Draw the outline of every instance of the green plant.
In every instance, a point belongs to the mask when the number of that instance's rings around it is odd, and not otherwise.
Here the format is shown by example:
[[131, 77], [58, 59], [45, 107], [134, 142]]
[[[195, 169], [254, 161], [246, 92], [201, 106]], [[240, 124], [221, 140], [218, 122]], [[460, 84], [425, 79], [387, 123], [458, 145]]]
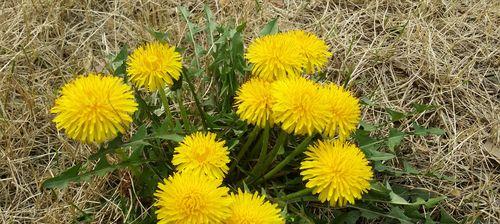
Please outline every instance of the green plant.
[[[319, 201], [308, 189], [304, 189], [304, 183], [297, 170], [300, 165], [302, 153], [312, 141], [322, 137], [318, 135], [304, 137], [294, 136], [269, 125], [261, 128], [251, 126], [240, 120], [234, 111], [233, 104], [240, 83], [244, 81], [250, 70], [245, 61], [243, 38], [244, 24], [224, 26], [215, 23], [211, 11], [205, 6], [206, 27], [202, 29], [190, 21], [188, 11], [181, 6], [179, 10], [188, 27], [186, 42], [190, 47], [185, 50], [185, 54], [190, 55], [192, 63], [182, 69], [181, 78], [174, 83], [168, 91], [160, 89], [158, 96], [143, 93], [137, 89], [134, 90], [139, 109], [134, 118], [134, 128], [131, 136], [119, 136], [106, 144], [100, 145], [95, 153], [85, 161], [70, 168], [59, 175], [44, 182], [43, 187], [48, 189], [63, 188], [72, 183], [88, 181], [95, 176], [103, 176], [118, 170], [128, 170], [133, 177], [137, 201], [132, 200], [119, 203], [133, 206], [134, 211], [138, 210], [138, 203], [151, 207], [154, 202], [154, 193], [158, 183], [176, 170], [171, 163], [175, 146], [187, 135], [197, 130], [216, 132], [226, 142], [231, 154], [230, 172], [224, 183], [234, 189], [245, 189], [262, 192], [270, 200], [279, 204], [287, 221], [291, 223], [354, 223], [361, 219], [368, 220], [380, 219], [386, 222], [398, 221], [402, 223], [426, 222], [457, 223], [443, 210], [437, 210], [436, 205], [447, 197], [415, 188], [409, 188], [392, 180], [397, 176], [436, 175], [431, 173], [423, 173], [404, 160], [404, 155], [397, 150], [407, 136], [444, 135], [444, 131], [437, 128], [424, 128], [414, 120], [416, 116], [433, 109], [431, 105], [415, 104], [413, 111], [406, 113], [380, 107], [366, 98], [362, 98], [363, 105], [387, 111], [388, 121], [382, 124], [370, 124], [363, 121], [350, 140], [356, 143], [370, 161], [377, 178], [371, 182], [371, 190], [358, 203], [341, 208], [333, 208]], [[124, 47], [110, 61], [107, 67], [110, 73], [126, 80], [128, 48]], [[273, 19], [259, 32], [262, 36], [279, 32], [277, 20]], [[154, 207], [144, 215], [134, 214], [141, 223], [154, 221]], [[165, 33], [151, 32], [158, 41], [165, 41]], [[206, 47], [199, 43], [197, 36], [206, 34]], [[185, 105], [188, 93], [194, 101], [194, 106]], [[403, 122], [412, 124], [410, 131], [404, 131], [406, 127], [399, 125]], [[86, 221], [91, 216], [84, 213]], [[209, 92], [205, 97], [201, 92]], [[208, 85], [212, 80], [214, 85]]]

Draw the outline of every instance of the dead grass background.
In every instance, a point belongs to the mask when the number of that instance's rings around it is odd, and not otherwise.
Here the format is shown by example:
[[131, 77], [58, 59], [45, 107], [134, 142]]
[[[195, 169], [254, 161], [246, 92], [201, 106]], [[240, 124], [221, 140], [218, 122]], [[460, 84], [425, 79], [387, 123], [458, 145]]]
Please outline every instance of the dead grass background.
[[[493, 0], [467, 1], [442, 0], [408, 1], [385, 0], [319, 1], [299, 1], [277, 0], [263, 2], [259, 11], [255, 1], [220, 0], [209, 3], [219, 22], [234, 20], [247, 22], [246, 37], [247, 41], [256, 35], [262, 26], [272, 18], [279, 17], [280, 29], [305, 29], [318, 34], [328, 41], [335, 55], [328, 69], [329, 77], [335, 81], [341, 81], [347, 72], [352, 72], [351, 84], [358, 95], [370, 96], [383, 106], [409, 111], [413, 102], [434, 104], [439, 106], [436, 111], [419, 117], [419, 122], [442, 128], [447, 132], [446, 137], [410, 138], [400, 153], [415, 166], [423, 170], [437, 172], [453, 177], [457, 181], [443, 180], [431, 177], [404, 177], [394, 181], [442, 193], [449, 197], [442, 206], [458, 218], [482, 216], [484, 223], [500, 223], [499, 125], [500, 35], [500, 2]], [[141, 42], [153, 40], [146, 30], [152, 28], [169, 32], [172, 42], [182, 45], [181, 38], [187, 31], [175, 7], [182, 3], [192, 11], [194, 21], [203, 24], [202, 1], [123, 1], [72, 0], [60, 1], [38, 0], [2, 0], [0, 6], [0, 219], [4, 223], [71, 223], [79, 214], [75, 206], [93, 214], [97, 223], [112, 223], [130, 221], [127, 209], [120, 208], [117, 201], [121, 196], [120, 187], [128, 183], [121, 172], [88, 183], [72, 185], [67, 189], [53, 192], [41, 190], [42, 181], [81, 161], [91, 153], [91, 148], [68, 140], [57, 132], [51, 121], [49, 110], [60, 86], [75, 75], [89, 71], [103, 71], [106, 55], [117, 51], [124, 43], [134, 47]], [[383, 111], [375, 109], [364, 109], [364, 120], [375, 122], [386, 119]]]

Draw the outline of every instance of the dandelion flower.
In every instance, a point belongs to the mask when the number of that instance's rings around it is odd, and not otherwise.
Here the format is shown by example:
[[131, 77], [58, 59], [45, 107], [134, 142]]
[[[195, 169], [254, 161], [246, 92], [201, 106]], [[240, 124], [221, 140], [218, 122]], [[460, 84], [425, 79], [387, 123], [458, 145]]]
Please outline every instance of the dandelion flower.
[[138, 48], [130, 55], [127, 64], [127, 72], [130, 77], [130, 79], [136, 86], [147, 87], [150, 91], [154, 91], [164, 87], [165, 84], [171, 86], [175, 80], [179, 80], [182, 64], [182, 59], [180, 54], [174, 50], [176, 48], [165, 43], [155, 42]]
[[306, 63], [306, 59], [302, 54], [297, 41], [282, 34], [276, 34], [272, 35], [267, 35], [259, 38], [250, 44], [245, 57], [253, 64], [252, 73], [257, 76], [270, 81], [289, 76], [298, 76], [301, 74], [303, 65]]
[[332, 55], [332, 53], [328, 51], [328, 47], [324, 40], [320, 39], [315, 35], [311, 33], [300, 30], [296, 30], [284, 33], [291, 38], [296, 40], [299, 45], [301, 54], [308, 60], [305, 64], [305, 69], [307, 74], [311, 74], [315, 72], [324, 68], [329, 59]]
[[177, 169], [182, 172], [187, 171], [201, 172], [201, 173], [214, 178], [223, 179], [229, 168], [226, 164], [230, 161], [228, 156], [229, 152], [227, 147], [224, 147], [225, 141], [216, 141], [216, 135], [213, 133], [204, 134], [200, 132], [196, 132], [196, 133], [186, 136], [179, 146], [175, 148], [175, 153], [172, 160], [173, 165], [177, 166]]
[[230, 215], [228, 219], [223, 223], [230, 224], [251, 224], [249, 223], [258, 224], [283, 224], [285, 223], [283, 219], [280, 214], [280, 209], [274, 204], [267, 202], [263, 196], [259, 196], [257, 192], [253, 194], [245, 192], [243, 192], [239, 189], [237, 194], [231, 194]]
[[238, 91], [236, 98], [236, 103], [238, 108], [236, 112], [240, 117], [240, 118], [248, 123], [263, 127], [268, 123], [271, 124], [273, 123], [272, 116], [272, 98], [270, 89], [271, 83], [262, 79], [258, 78], [253, 78], [242, 85]]
[[306, 156], [300, 167], [303, 178], [307, 182], [306, 187], [312, 189], [314, 194], [319, 194], [319, 198], [322, 202], [329, 201], [331, 206], [345, 206], [347, 203], [354, 204], [355, 199], [360, 199], [362, 194], [368, 191], [373, 174], [366, 158], [362, 151], [355, 145], [338, 140], [336, 141], [318, 141], [314, 146], [309, 146], [308, 151], [305, 152]]
[[94, 142], [101, 143], [116, 137], [118, 132], [124, 133], [132, 121], [131, 115], [137, 110], [137, 103], [135, 102], [132, 90], [130, 86], [125, 84], [120, 77], [105, 76], [98, 74], [90, 74], [86, 76], [81, 76], [63, 86], [61, 92], [61, 96], [55, 100], [55, 106], [51, 109], [51, 113], [55, 114], [54, 121], [58, 130], [65, 129], [65, 133], [71, 138], [86, 143]]
[[360, 113], [359, 100], [351, 95], [349, 91], [346, 90], [341, 87], [334, 84], [330, 84], [322, 88], [324, 92], [328, 97], [328, 103], [330, 110], [331, 115], [324, 132], [328, 137], [334, 137], [337, 132], [340, 139], [346, 139], [349, 135], [355, 131], [360, 121]]
[[275, 122], [281, 123], [281, 128], [287, 132], [302, 135], [306, 134], [311, 135], [314, 133], [323, 131], [328, 120], [329, 116], [329, 110], [326, 99], [319, 89], [319, 86], [315, 83], [302, 77], [292, 77], [275, 81], [272, 85], [272, 95], [274, 102], [272, 108]]
[[229, 215], [229, 209], [230, 199], [228, 193], [228, 188], [224, 187], [220, 187], [221, 182], [198, 172], [184, 172], [182, 173], [176, 173], [164, 180], [164, 183], [159, 183], [158, 188], [155, 194], [156, 200], [155, 206], [158, 208], [156, 212], [159, 224], [179, 223], [194, 224], [203, 224], [222, 223]]

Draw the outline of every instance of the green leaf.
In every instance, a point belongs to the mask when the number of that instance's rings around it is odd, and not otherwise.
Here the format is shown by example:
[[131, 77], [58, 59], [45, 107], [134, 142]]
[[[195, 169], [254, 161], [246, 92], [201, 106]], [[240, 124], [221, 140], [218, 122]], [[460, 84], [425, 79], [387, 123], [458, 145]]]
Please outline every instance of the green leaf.
[[390, 211], [389, 215], [391, 215], [398, 219], [402, 224], [413, 224], [412, 219], [405, 215], [403, 210], [398, 207], [392, 207]]
[[204, 8], [206, 23], [206, 28], [208, 43], [211, 47], [214, 43], [214, 33], [216, 29], [217, 25], [214, 21], [214, 17], [213, 14], [208, 5], [206, 5], [205, 3]]
[[393, 204], [405, 205], [409, 205], [410, 203], [405, 199], [398, 195], [392, 191], [389, 194], [391, 201], [389, 201]]
[[273, 19], [265, 25], [263, 29], [260, 32], [260, 36], [266, 36], [264, 35], [274, 34], [278, 33], [278, 24], [277, 22], [278, 18], [274, 18], [276, 19]]
[[413, 103], [412, 105], [414, 109], [414, 112], [417, 113], [421, 113], [426, 111], [431, 110], [436, 108], [437, 107], [433, 105], [429, 105], [423, 104]]
[[404, 113], [389, 109], [390, 108], [386, 108], [387, 113], [390, 115], [392, 121], [395, 122], [393, 121], [398, 121], [406, 117], [406, 115]]
[[118, 62], [125, 61], [127, 59], [128, 53], [128, 47], [129, 46], [125, 45], [120, 49], [120, 51], [116, 56], [113, 61], [114, 62]]
[[156, 40], [160, 42], [166, 42], [168, 37], [167, 33], [165, 32], [156, 31], [152, 29], [147, 29], [148, 31], [155, 39]]
[[433, 127], [434, 128], [429, 128], [428, 131], [429, 134], [438, 135], [444, 135], [446, 132], [443, 130], [442, 129]]
[[389, 149], [393, 152], [394, 152], [394, 150], [401, 142], [404, 138], [405, 137], [405, 133], [394, 128], [391, 128], [389, 132], [389, 136], [387, 139], [387, 145]]
[[356, 210], [353, 210], [346, 213], [342, 213], [341, 215], [335, 217], [335, 218], [333, 221], [333, 223], [344, 224], [356, 224], [361, 215], [361, 212]]
[[407, 161], [403, 161], [404, 169], [405, 172], [409, 174], [420, 174], [420, 171], [415, 168], [409, 163]]
[[440, 209], [440, 223], [445, 224], [458, 224], [458, 222], [450, 215], [443, 209]]
[[161, 134], [157, 135], [154, 135], [155, 138], [163, 139], [164, 140], [168, 140], [176, 142], [180, 142], [182, 141], [184, 137], [180, 135], [176, 134]]
[[78, 175], [78, 174], [82, 165], [81, 163], [70, 168], [59, 175], [49, 179], [43, 182], [42, 187], [47, 189], [58, 188], [65, 188], [68, 184], [69, 182], [65, 180], [79, 176]]
[[377, 130], [377, 126], [374, 125], [366, 122], [365, 121], [361, 121], [360, 124], [360, 125], [363, 129], [364, 130], [370, 132]]
[[374, 150], [378, 149], [383, 141], [384, 140], [381, 140], [370, 137], [370, 132], [363, 130], [358, 129], [354, 134], [353, 136], [361, 149], [366, 150]]
[[422, 126], [418, 125], [419, 124], [415, 122], [414, 121], [412, 125], [414, 129], [414, 134], [418, 136], [424, 136], [432, 134], [435, 135], [442, 135], [446, 133], [445, 131], [439, 128], [430, 128], [428, 129]]
[[370, 220], [375, 219], [380, 217], [380, 213], [379, 215], [378, 213], [367, 210], [361, 210], [361, 216], [368, 220]]
[[364, 151], [366, 155], [368, 160], [375, 161], [383, 161], [392, 159], [396, 157], [394, 154], [382, 152], [374, 150], [366, 149], [367, 150], [362, 150]]
[[360, 98], [361, 104], [369, 106], [374, 106], [375, 104], [372, 100], [364, 96], [363, 96]]

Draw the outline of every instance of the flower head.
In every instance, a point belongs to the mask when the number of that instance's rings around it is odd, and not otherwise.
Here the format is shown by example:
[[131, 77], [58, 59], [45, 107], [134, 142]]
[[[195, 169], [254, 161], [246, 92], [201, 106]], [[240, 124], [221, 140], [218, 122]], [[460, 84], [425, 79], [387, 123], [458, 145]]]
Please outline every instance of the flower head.
[[252, 79], [243, 84], [238, 91], [236, 98], [236, 103], [238, 107], [236, 112], [240, 117], [243, 120], [251, 124], [254, 124], [263, 127], [268, 123], [271, 124], [273, 123], [272, 114], [272, 98], [270, 89], [271, 83], [265, 80], [258, 78], [252, 78]]
[[301, 53], [297, 40], [288, 37], [282, 34], [275, 34], [271, 35], [268, 35], [258, 38], [249, 45], [246, 55], [246, 57], [253, 66], [252, 73], [257, 76], [270, 81], [289, 76], [298, 76], [301, 74], [303, 65], [306, 63], [306, 58]]
[[181, 173], [176, 173], [164, 180], [164, 183], [159, 183], [158, 188], [155, 194], [156, 200], [155, 206], [159, 209], [156, 212], [160, 224], [176, 223], [199, 224], [203, 224], [222, 223], [229, 215], [229, 207], [230, 199], [228, 195], [228, 188], [224, 187], [220, 187], [221, 182], [198, 172], [183, 172]]
[[66, 134], [71, 138], [86, 143], [92, 142], [101, 143], [116, 137], [118, 132], [124, 133], [132, 121], [131, 115], [137, 110], [137, 103], [135, 102], [132, 90], [130, 86], [125, 84], [120, 77], [105, 76], [98, 74], [90, 74], [86, 76], [81, 76], [63, 86], [61, 92], [61, 96], [55, 100], [55, 105], [50, 112], [56, 115], [53, 120], [56, 124], [57, 130], [65, 129]]
[[173, 165], [177, 166], [177, 169], [182, 172], [189, 171], [199, 172], [213, 178], [222, 179], [229, 169], [227, 165], [230, 161], [228, 156], [229, 152], [227, 147], [224, 147], [225, 141], [216, 141], [216, 135], [213, 133], [204, 134], [200, 132], [196, 132], [196, 133], [186, 136], [179, 146], [175, 148], [175, 153], [172, 160]]
[[371, 187], [369, 182], [372, 178], [373, 174], [366, 158], [362, 151], [355, 145], [338, 140], [336, 141], [319, 141], [314, 145], [309, 147], [304, 160], [301, 164], [301, 174], [306, 182], [306, 187], [312, 189], [314, 194], [319, 194], [319, 198], [322, 202], [329, 201], [331, 206], [345, 206], [347, 203], [354, 204], [355, 199], [360, 199], [362, 194], [366, 192]]
[[307, 59], [305, 66], [306, 73], [311, 74], [318, 70], [324, 68], [328, 60], [332, 55], [332, 53], [328, 51], [328, 47], [324, 40], [322, 40], [315, 35], [311, 33], [301, 30], [296, 30], [292, 31], [289, 31], [284, 34], [287, 35], [291, 38], [296, 40], [299, 45], [301, 54]]
[[346, 90], [341, 87], [334, 84], [330, 84], [324, 87], [323, 87], [322, 91], [327, 95], [329, 108], [331, 114], [324, 132], [328, 136], [333, 138], [337, 132], [340, 139], [344, 139], [348, 137], [351, 133], [355, 131], [360, 121], [360, 113], [359, 100], [351, 95], [349, 91]]
[[127, 64], [127, 73], [130, 77], [130, 79], [136, 86], [147, 87], [150, 91], [154, 91], [164, 87], [165, 84], [172, 85], [174, 80], [179, 80], [182, 64], [182, 59], [180, 54], [174, 50], [176, 48], [165, 43], [155, 42], [138, 48], [130, 55]]
[[228, 219], [226, 219], [224, 223], [229, 224], [251, 224], [249, 223], [258, 224], [280, 224], [285, 223], [283, 219], [280, 214], [280, 209], [274, 204], [267, 202], [263, 196], [259, 196], [257, 192], [253, 194], [245, 192], [243, 192], [238, 188], [238, 194], [231, 194], [230, 215]]
[[325, 96], [319, 90], [319, 86], [315, 83], [302, 77], [291, 77], [275, 81], [272, 85], [272, 95], [274, 102], [272, 108], [275, 122], [281, 123], [281, 128], [287, 132], [301, 135], [306, 134], [311, 135], [314, 133], [323, 131], [328, 120], [329, 116], [329, 112], [327, 102]]

